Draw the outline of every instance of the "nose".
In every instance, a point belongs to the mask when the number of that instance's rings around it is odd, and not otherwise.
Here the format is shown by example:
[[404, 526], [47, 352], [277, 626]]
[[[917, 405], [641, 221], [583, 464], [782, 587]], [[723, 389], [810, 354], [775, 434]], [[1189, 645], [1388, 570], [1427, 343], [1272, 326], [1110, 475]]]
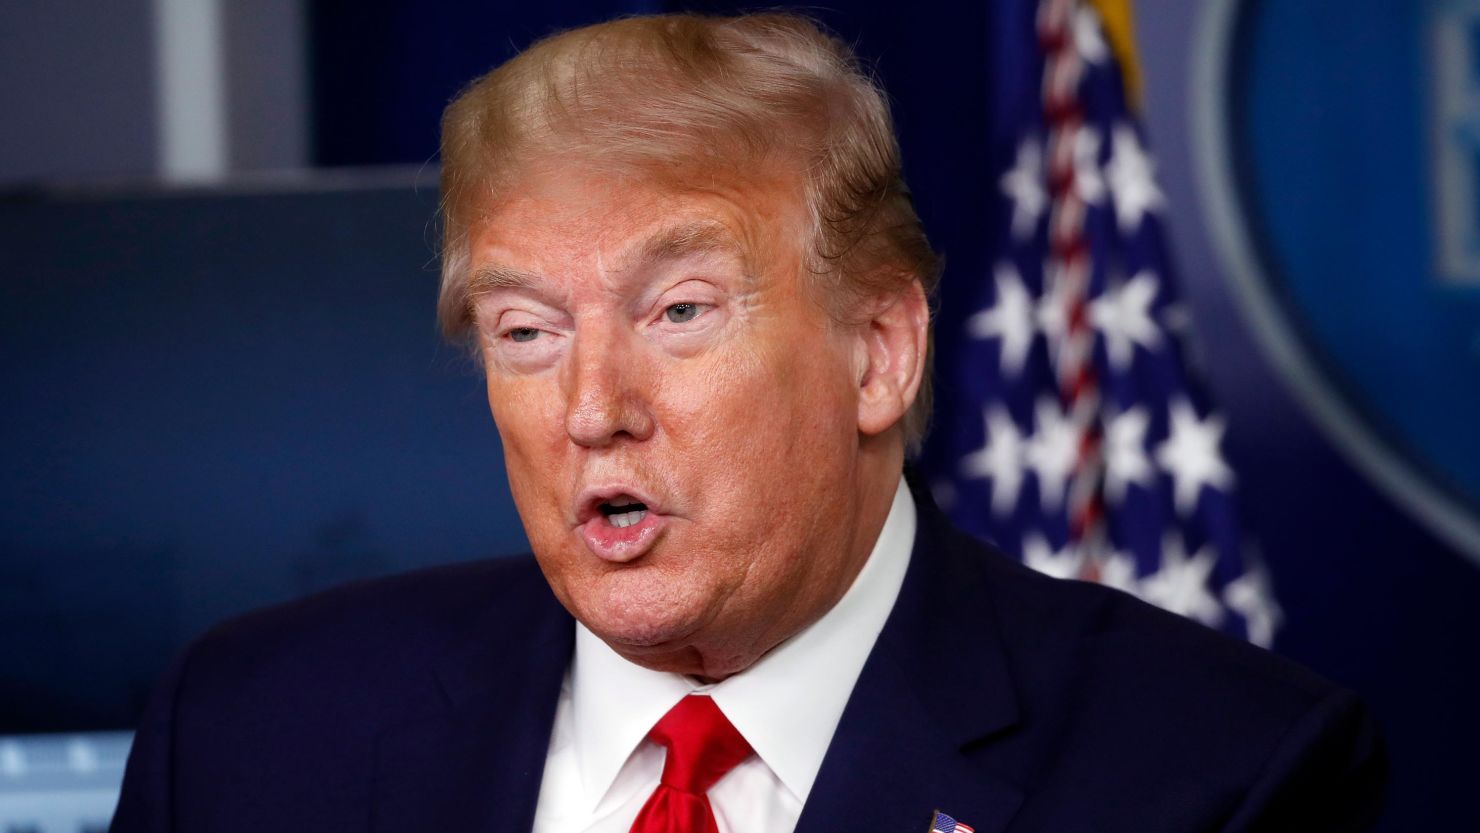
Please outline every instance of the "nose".
[[590, 448], [601, 448], [627, 440], [640, 441], [648, 439], [653, 433], [654, 423], [647, 394], [646, 371], [637, 349], [622, 338], [620, 333], [604, 332], [594, 329], [578, 331], [567, 368], [566, 391], [567, 406], [565, 419], [567, 434], [575, 444]]

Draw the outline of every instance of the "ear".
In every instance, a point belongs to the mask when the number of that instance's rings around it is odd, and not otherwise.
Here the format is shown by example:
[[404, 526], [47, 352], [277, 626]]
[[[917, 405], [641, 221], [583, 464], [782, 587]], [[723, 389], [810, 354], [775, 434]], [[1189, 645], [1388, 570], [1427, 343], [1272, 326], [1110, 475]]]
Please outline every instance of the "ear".
[[878, 298], [858, 333], [859, 431], [870, 436], [883, 433], [899, 422], [907, 413], [919, 390], [924, 375], [928, 341], [929, 309], [919, 281], [911, 280], [904, 290]]

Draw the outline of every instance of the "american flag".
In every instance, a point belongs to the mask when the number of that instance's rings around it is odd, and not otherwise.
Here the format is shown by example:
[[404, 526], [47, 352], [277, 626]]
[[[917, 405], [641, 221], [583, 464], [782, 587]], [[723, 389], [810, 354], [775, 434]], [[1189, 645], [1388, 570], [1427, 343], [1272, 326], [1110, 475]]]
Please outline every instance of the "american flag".
[[943, 813], [936, 810], [929, 833], [974, 833], [974, 828], [962, 823]]
[[1192, 371], [1184, 344], [1189, 319], [1176, 291], [1163, 227], [1165, 203], [1140, 123], [1128, 100], [1135, 68], [1126, 0], [1002, 0], [1004, 26], [1023, 21], [1022, 49], [1004, 51], [993, 74], [1000, 118], [986, 156], [993, 169], [996, 226], [983, 232], [995, 264], [989, 275], [946, 275], [946, 281], [974, 281], [973, 288], [950, 295], [972, 304], [958, 331], [940, 334], [946, 349], [955, 351], [941, 384], [941, 413], [926, 461], [937, 497], [958, 523], [1050, 575], [1098, 581], [1131, 592], [1155, 604], [1268, 647], [1281, 621], [1265, 573], [1243, 547], [1234, 505], [1235, 477], [1221, 451], [1226, 426]]

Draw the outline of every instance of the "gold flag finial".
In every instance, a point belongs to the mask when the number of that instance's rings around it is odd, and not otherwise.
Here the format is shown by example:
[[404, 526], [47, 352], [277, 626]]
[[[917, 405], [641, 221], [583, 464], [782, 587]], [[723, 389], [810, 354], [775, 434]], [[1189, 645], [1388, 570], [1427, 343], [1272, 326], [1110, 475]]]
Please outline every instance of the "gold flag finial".
[[1137, 111], [1141, 110], [1142, 96], [1142, 77], [1135, 44], [1135, 39], [1132, 0], [1088, 0], [1101, 17], [1104, 30], [1120, 68], [1128, 104]]

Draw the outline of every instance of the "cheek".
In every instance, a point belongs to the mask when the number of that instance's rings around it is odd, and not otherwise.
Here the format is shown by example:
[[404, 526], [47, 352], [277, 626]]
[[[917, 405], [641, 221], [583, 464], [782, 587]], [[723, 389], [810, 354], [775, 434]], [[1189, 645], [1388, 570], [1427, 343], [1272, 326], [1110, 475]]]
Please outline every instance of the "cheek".
[[[722, 482], [787, 493], [802, 487], [809, 475], [830, 476], [851, 460], [849, 451], [856, 438], [856, 396], [850, 397], [847, 363], [838, 345], [816, 332], [808, 338], [747, 341], [717, 358], [693, 366], [677, 365], [666, 376], [659, 399], [666, 413], [659, 415], [677, 454], [688, 468], [704, 471]], [[750, 505], [737, 510], [750, 511], [769, 494], [740, 491], [732, 500]]]
[[513, 376], [489, 377], [486, 386], [486, 393], [490, 410], [501, 438], [506, 445], [521, 445], [549, 433], [550, 429], [562, 425], [563, 410], [556, 384], [546, 377]]
[[564, 452], [563, 408], [553, 384], [527, 378], [491, 380], [487, 386], [488, 401], [499, 437], [511, 487], [522, 513], [526, 506], [533, 507], [533, 494], [540, 490], [550, 490], [557, 484], [551, 474], [556, 462]]
[[790, 394], [788, 381], [777, 377], [786, 369], [744, 340], [696, 360], [672, 362], [660, 375], [654, 400], [660, 425], [665, 428], [674, 451], [695, 462], [733, 468], [738, 475], [750, 461], [748, 450], [764, 444], [766, 426], [779, 419]]

